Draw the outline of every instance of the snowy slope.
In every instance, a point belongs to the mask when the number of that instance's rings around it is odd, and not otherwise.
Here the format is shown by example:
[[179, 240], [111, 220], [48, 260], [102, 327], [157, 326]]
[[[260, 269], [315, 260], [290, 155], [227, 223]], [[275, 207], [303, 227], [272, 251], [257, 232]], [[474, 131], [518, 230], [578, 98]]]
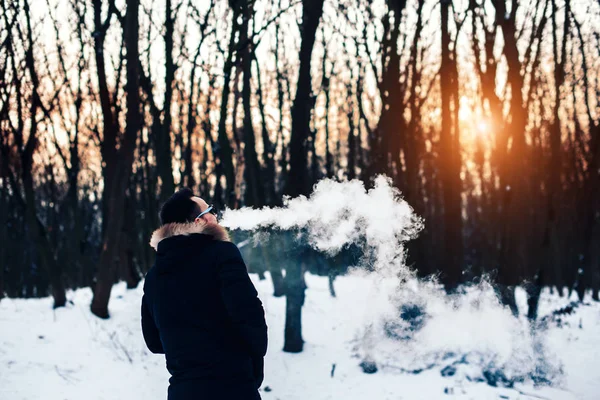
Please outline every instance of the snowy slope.
[[[481, 378], [490, 357], [508, 368], [515, 368], [511, 360], [520, 361], [519, 354], [529, 351], [518, 346], [511, 332], [519, 334], [526, 321], [516, 321], [514, 327], [494, 326], [494, 321], [503, 321], [506, 315], [494, 315], [497, 309], [466, 312], [457, 307], [453, 319], [431, 318], [411, 340], [393, 341], [364, 328], [370, 324], [373, 330], [379, 329], [373, 323], [373, 311], [387, 307], [378, 293], [389, 290], [367, 277], [355, 276], [339, 277], [336, 281], [337, 298], [330, 297], [325, 278], [307, 275], [308, 291], [303, 313], [305, 351], [299, 355], [282, 353], [285, 299], [272, 297], [270, 280], [259, 281], [252, 275], [266, 310], [270, 337], [262, 395], [264, 400], [387, 399], [571, 399], [600, 400], [600, 303], [577, 307], [572, 314], [561, 317], [560, 327], [553, 321], [543, 333], [544, 358], [561, 371], [555, 378], [552, 385], [536, 388], [530, 380], [515, 384], [514, 388], [492, 387]], [[168, 378], [163, 357], [147, 352], [141, 335], [139, 316], [141, 288], [128, 292], [123, 283], [114, 287], [110, 307], [112, 318], [104, 322], [89, 313], [90, 289], [78, 290], [67, 295], [72, 302], [67, 308], [51, 311], [51, 298], [36, 300], [4, 299], [0, 302], [0, 400], [165, 399]], [[567, 305], [568, 301], [544, 292], [540, 306], [540, 316]], [[365, 374], [359, 366], [367, 347], [380, 368], [374, 375]], [[525, 299], [522, 290], [517, 298], [523, 307]], [[500, 363], [505, 352], [510, 362]]]

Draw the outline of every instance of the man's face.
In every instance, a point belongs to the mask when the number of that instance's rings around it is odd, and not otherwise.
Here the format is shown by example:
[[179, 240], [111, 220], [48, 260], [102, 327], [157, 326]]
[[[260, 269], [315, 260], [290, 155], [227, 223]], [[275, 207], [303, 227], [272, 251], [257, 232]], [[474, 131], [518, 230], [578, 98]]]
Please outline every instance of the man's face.
[[[198, 204], [199, 207], [201, 212], [206, 210], [209, 206], [202, 198], [195, 196], [190, 199]], [[207, 222], [212, 224], [216, 224], [217, 223], [217, 219], [216, 218], [211, 212], [205, 214], [199, 218], [197, 219], [202, 219]]]

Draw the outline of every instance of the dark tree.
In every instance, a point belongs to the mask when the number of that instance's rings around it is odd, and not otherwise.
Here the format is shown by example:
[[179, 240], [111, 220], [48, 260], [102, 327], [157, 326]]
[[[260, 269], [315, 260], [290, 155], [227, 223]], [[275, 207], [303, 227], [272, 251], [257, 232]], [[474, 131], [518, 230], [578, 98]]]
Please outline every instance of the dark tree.
[[124, 40], [127, 46], [127, 74], [126, 92], [127, 108], [127, 125], [117, 152], [117, 161], [116, 168], [119, 172], [112, 181], [109, 190], [108, 209], [106, 227], [103, 237], [103, 244], [99, 262], [91, 309], [94, 314], [101, 318], [109, 318], [108, 305], [114, 277], [114, 263], [119, 247], [119, 240], [125, 214], [125, 198], [131, 172], [137, 136], [140, 130], [141, 123], [139, 85], [139, 21], [138, 17], [139, 1], [133, 0], [127, 2], [124, 30]]
[[[299, 57], [299, 69], [296, 93], [292, 108], [292, 129], [290, 143], [290, 169], [286, 184], [286, 193], [291, 196], [308, 195], [310, 191], [307, 169], [308, 165], [307, 158], [308, 154], [306, 145], [310, 132], [310, 123], [312, 103], [311, 56], [316, 37], [316, 33], [323, 10], [323, 0], [304, 0], [302, 4], [302, 22], [300, 26], [301, 42]], [[301, 310], [304, 302], [305, 292], [302, 261], [298, 260], [289, 263], [286, 272], [286, 317], [284, 351], [294, 353], [303, 351], [303, 341], [301, 331]]]

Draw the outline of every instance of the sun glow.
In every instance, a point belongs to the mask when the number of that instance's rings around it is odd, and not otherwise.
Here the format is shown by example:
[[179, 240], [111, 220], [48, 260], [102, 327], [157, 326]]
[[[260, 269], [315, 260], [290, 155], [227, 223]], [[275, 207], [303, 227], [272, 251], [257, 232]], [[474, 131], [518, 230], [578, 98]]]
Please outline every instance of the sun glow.
[[477, 128], [477, 132], [480, 134], [485, 134], [489, 133], [490, 129], [489, 123], [488, 122], [484, 120], [480, 120], [477, 124], [476, 126]]

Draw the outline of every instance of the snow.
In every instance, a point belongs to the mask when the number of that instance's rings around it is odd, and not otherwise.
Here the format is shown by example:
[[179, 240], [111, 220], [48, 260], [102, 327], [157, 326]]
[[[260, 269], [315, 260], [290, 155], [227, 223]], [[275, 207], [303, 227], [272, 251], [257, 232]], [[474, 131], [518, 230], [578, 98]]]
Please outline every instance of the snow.
[[[394, 313], [386, 296], [410, 300], [410, 291], [397, 292], [391, 283], [362, 274], [338, 277], [335, 282], [337, 298], [330, 297], [326, 278], [307, 275], [307, 295], [303, 313], [304, 352], [297, 354], [282, 353], [285, 310], [285, 298], [273, 298], [270, 279], [260, 281], [252, 274], [265, 308], [270, 338], [269, 349], [265, 362], [265, 379], [260, 393], [264, 400], [389, 399], [515, 399], [598, 400], [600, 391], [600, 304], [595, 302], [575, 308], [573, 314], [561, 316], [560, 324], [554, 321], [534, 335], [529, 335], [525, 318], [514, 319], [509, 312], [495, 305], [485, 290], [474, 289], [460, 298], [443, 300], [440, 296], [420, 296], [419, 300], [428, 299], [427, 318], [409, 339], [393, 340], [381, 334], [381, 317], [393, 318]], [[69, 307], [52, 311], [52, 299], [3, 299], [0, 303], [0, 400], [126, 399], [166, 399], [168, 377], [163, 356], [151, 354], [145, 347], [141, 334], [139, 313], [141, 289], [127, 290], [121, 282], [113, 290], [110, 305], [111, 318], [107, 320], [96, 319], [89, 311], [91, 290], [83, 289], [68, 293]], [[552, 384], [536, 387], [530, 378], [515, 384], [513, 388], [489, 386], [481, 377], [491, 359], [507, 376], [529, 370], [532, 350], [536, 357], [543, 351], [544, 364], [561, 372], [553, 376]], [[570, 300], [544, 291], [540, 303], [540, 317], [567, 305]], [[358, 365], [367, 356], [375, 360], [379, 370], [374, 374], [365, 374]], [[523, 313], [526, 303], [524, 292], [519, 289], [517, 299]]]

